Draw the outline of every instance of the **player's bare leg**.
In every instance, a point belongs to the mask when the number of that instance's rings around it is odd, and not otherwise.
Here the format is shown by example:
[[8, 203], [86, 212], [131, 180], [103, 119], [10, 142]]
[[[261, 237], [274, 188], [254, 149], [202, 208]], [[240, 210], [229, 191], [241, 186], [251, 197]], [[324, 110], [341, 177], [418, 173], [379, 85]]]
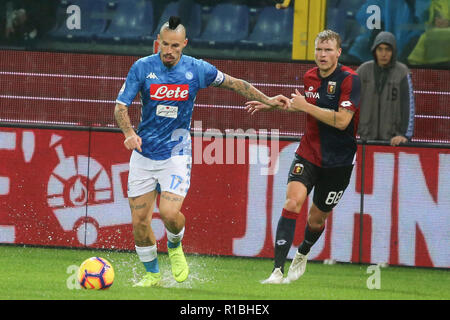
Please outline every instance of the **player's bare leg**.
[[159, 285], [161, 278], [157, 257], [156, 239], [151, 227], [151, 223], [157, 192], [153, 191], [143, 195], [129, 198], [129, 203], [131, 211], [132, 219], [133, 233], [135, 241], [135, 245], [136, 251], [141, 261], [146, 269], [147, 273], [141, 281], [136, 284], [136, 286], [140, 286], [147, 287]]
[[182, 282], [186, 280], [189, 273], [189, 269], [183, 251], [181, 243], [184, 234], [185, 220], [185, 216], [180, 212], [184, 199], [184, 197], [168, 192], [162, 192], [160, 198], [160, 206], [159, 204], [160, 215], [165, 225], [168, 239], [168, 253], [172, 268], [172, 274], [177, 282]]
[[157, 193], [156, 190], [137, 197], [129, 197], [129, 205], [131, 210], [132, 222], [134, 239], [136, 245], [142, 247], [151, 246], [156, 244], [156, 239], [154, 235], [153, 231], [151, 227], [151, 221], [152, 217]]
[[306, 269], [307, 259], [308, 254], [312, 246], [320, 237], [323, 231], [325, 226], [325, 222], [327, 218], [331, 212], [325, 212], [321, 210], [314, 204], [313, 204], [310, 209], [308, 216], [307, 223], [305, 230], [305, 235], [304, 240], [300, 246], [290, 266], [286, 280], [287, 282], [294, 281], [300, 278], [304, 273]]
[[184, 199], [182, 196], [172, 193], [165, 191], [161, 193], [159, 207], [160, 215], [168, 231], [172, 233], [177, 234], [184, 228], [185, 224], [185, 219], [184, 215], [180, 212]]
[[286, 199], [282, 213], [277, 226], [275, 245], [274, 269], [270, 277], [262, 282], [264, 285], [269, 283], [276, 284], [283, 283], [284, 265], [295, 235], [296, 220], [304, 202], [305, 202], [307, 195], [307, 189], [304, 184], [297, 181], [292, 181], [288, 183], [286, 195]]
[[317, 231], [322, 230], [325, 226], [325, 222], [329, 215], [330, 215], [331, 211], [327, 212], [325, 212], [321, 210], [313, 203], [311, 207], [308, 215], [308, 219], [307, 221], [309, 226], [313, 231]]
[[307, 190], [306, 186], [302, 183], [297, 181], [292, 181], [288, 183], [286, 194], [286, 198], [284, 208], [285, 209], [291, 212], [299, 213], [307, 197]]

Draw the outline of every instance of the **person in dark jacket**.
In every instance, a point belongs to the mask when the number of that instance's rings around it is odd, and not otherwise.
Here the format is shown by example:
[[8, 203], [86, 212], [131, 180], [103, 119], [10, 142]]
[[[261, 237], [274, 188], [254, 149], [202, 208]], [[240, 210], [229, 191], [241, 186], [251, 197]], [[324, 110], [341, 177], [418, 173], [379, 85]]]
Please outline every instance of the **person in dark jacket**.
[[410, 140], [413, 134], [414, 128], [415, 105], [411, 75], [410, 71], [407, 66], [396, 60], [396, 39], [392, 33], [383, 31], [379, 33], [375, 39], [371, 49], [375, 59], [364, 63], [356, 71], [359, 75], [361, 79], [362, 87], [361, 105], [359, 127], [358, 132], [362, 140], [380, 140], [389, 141], [393, 147]]

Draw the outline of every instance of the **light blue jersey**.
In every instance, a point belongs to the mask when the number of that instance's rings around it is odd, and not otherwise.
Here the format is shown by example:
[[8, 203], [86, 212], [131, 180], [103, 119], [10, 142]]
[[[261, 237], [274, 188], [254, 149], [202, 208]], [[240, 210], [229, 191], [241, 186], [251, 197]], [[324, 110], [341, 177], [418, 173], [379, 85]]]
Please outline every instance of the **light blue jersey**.
[[153, 160], [164, 160], [169, 158], [173, 155], [186, 155], [191, 153], [191, 146], [190, 129], [193, 107], [198, 90], [212, 85], [217, 86], [223, 82], [224, 75], [208, 62], [188, 56], [182, 55], [179, 62], [173, 67], [167, 67], [162, 63], [159, 53], [137, 60], [130, 69], [127, 78], [118, 95], [116, 102], [129, 107], [139, 92], [140, 94], [142, 108], [141, 121], [138, 128], [138, 134], [142, 139], [142, 155]]

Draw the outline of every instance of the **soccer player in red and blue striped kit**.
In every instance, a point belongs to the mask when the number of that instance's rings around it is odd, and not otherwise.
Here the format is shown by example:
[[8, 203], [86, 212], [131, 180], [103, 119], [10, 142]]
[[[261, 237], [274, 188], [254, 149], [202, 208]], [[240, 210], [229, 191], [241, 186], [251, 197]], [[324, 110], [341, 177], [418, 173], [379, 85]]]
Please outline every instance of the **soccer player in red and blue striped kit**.
[[[309, 251], [321, 236], [325, 227], [325, 221], [342, 196], [349, 183], [354, 163], [357, 148], [356, 137], [359, 114], [360, 94], [361, 84], [358, 75], [350, 68], [337, 63], [342, 51], [340, 35], [329, 29], [318, 33], [315, 42], [315, 61], [317, 65], [304, 74], [304, 96], [297, 90], [292, 95], [291, 104], [278, 108], [271, 107], [256, 101], [247, 102], [247, 110], [253, 114], [258, 111], [276, 109], [297, 112], [306, 112], [306, 131], [295, 154], [289, 173], [285, 203], [277, 227], [275, 243], [274, 267], [271, 276], [262, 282], [271, 284], [288, 283], [298, 279], [305, 271]], [[307, 197], [314, 187], [313, 203], [309, 212], [303, 241], [296, 252], [288, 271], [287, 277], [284, 279], [284, 265], [294, 238], [296, 224], [296, 220]]]

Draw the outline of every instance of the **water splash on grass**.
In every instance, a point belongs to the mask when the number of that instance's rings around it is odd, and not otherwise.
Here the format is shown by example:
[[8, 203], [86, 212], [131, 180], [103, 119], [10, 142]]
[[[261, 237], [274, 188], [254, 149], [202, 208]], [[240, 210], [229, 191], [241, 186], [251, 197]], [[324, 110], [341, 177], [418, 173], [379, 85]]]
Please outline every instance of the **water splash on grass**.
[[[200, 284], [215, 282], [215, 280], [210, 272], [210, 267], [204, 259], [195, 255], [191, 255], [187, 257], [189, 268], [189, 276], [184, 282], [178, 283], [173, 277], [169, 260], [163, 254], [158, 256], [161, 275], [162, 276], [161, 287], [166, 288], [194, 288]], [[115, 262], [118, 272], [127, 272], [127, 277], [126, 281], [132, 286], [141, 280], [145, 272], [141, 262], [136, 259], [131, 260], [125, 260]]]

